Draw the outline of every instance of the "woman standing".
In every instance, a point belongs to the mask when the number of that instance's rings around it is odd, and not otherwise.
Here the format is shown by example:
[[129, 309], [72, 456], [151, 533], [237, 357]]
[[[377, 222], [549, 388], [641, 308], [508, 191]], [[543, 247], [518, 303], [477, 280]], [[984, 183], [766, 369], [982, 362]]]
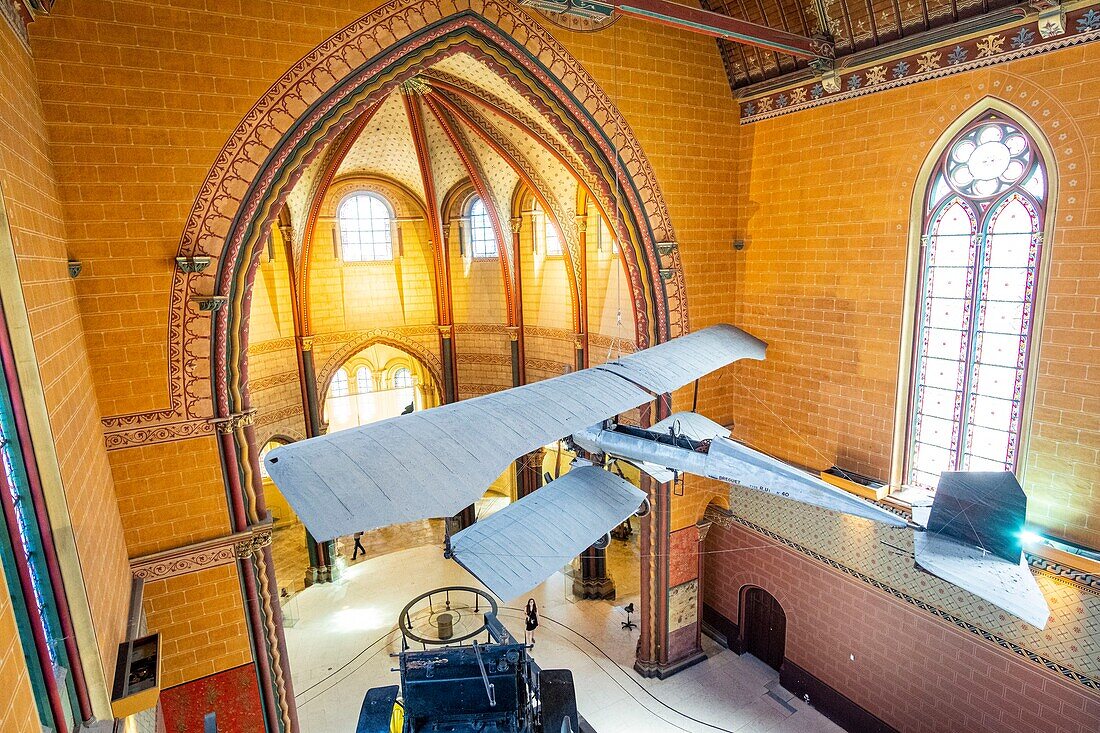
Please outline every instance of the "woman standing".
[[525, 642], [532, 646], [536, 643], [534, 633], [539, 624], [537, 604], [532, 597], [527, 602], [525, 611], [526, 615], [525, 624]]

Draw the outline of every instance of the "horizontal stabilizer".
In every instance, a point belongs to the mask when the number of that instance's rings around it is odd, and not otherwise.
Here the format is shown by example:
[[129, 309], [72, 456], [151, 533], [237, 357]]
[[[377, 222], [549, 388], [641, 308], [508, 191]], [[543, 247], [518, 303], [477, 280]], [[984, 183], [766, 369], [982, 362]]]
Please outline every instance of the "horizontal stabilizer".
[[638, 510], [647, 495], [622, 478], [596, 467], [579, 467], [527, 496], [452, 536], [450, 545], [453, 558], [500, 598], [507, 601], [530, 591]]
[[908, 526], [905, 519], [779, 460], [731, 440], [717, 439], [711, 443], [706, 462], [706, 475], [716, 479], [834, 511], [853, 515], [897, 527]]
[[1023, 556], [1014, 562], [930, 531], [914, 532], [915, 563], [921, 568], [981, 598], [1040, 629], [1046, 626], [1050, 613], [1049, 607]]
[[647, 428], [648, 432], [664, 435], [671, 435], [670, 430], [677, 436], [683, 436], [696, 441], [710, 440], [718, 437], [729, 438], [731, 434], [730, 430], [718, 423], [704, 416], [697, 413], [685, 411], [673, 414]]
[[764, 358], [764, 343], [731, 325], [709, 327], [600, 366], [494, 393], [273, 448], [264, 459], [268, 473], [317, 541], [399, 523], [454, 514], [476, 501], [513, 460], [535, 449], [651, 401], [655, 392], [672, 391], [740, 358]]

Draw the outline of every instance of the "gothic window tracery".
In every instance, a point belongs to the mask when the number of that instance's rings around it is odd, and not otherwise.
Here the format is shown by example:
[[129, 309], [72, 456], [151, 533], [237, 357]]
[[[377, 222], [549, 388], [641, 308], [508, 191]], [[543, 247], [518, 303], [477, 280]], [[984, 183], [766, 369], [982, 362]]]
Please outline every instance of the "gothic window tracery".
[[968, 125], [948, 145], [928, 183], [921, 240], [919, 280], [904, 483], [934, 489], [942, 471], [1015, 471], [1018, 466], [1030, 351], [1034, 348], [1033, 333], [1047, 191], [1046, 174], [1032, 138], [1010, 119], [990, 112]]

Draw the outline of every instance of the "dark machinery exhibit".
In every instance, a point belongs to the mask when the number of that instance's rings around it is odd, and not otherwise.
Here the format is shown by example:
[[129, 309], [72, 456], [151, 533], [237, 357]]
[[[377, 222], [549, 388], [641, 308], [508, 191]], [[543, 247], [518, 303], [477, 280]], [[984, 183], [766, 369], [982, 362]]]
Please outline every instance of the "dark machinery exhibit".
[[372, 688], [366, 692], [355, 733], [575, 733], [593, 730], [578, 714], [572, 673], [565, 669], [541, 669], [530, 655], [530, 647], [515, 639], [498, 619], [498, 605], [488, 593], [474, 588], [455, 586], [435, 589], [412, 600], [402, 611], [398, 622], [402, 634], [401, 651], [396, 655], [401, 684]]

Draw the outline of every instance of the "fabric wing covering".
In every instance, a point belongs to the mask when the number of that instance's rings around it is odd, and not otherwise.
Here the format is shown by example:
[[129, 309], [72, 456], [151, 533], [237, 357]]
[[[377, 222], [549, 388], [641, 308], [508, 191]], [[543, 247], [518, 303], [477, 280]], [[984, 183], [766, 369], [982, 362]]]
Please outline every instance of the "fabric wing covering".
[[530, 591], [636, 511], [647, 496], [626, 480], [598, 467], [584, 466], [576, 468], [546, 486], [454, 535], [451, 539], [451, 551], [455, 560], [472, 574], [502, 600], [509, 600]]
[[537, 448], [653, 400], [655, 394], [672, 391], [740, 358], [764, 359], [765, 343], [731, 325], [713, 326], [636, 353], [615, 362], [523, 386], [290, 444], [270, 451], [265, 460], [268, 473], [316, 540], [323, 541], [361, 531], [433, 517], [451, 516], [475, 502], [514, 459]]
[[760, 452], [730, 440], [718, 438], [711, 443], [706, 465], [706, 475], [730, 483], [838, 512], [853, 515], [895, 527], [907, 527], [907, 521], [896, 514], [831, 485], [816, 477]]

